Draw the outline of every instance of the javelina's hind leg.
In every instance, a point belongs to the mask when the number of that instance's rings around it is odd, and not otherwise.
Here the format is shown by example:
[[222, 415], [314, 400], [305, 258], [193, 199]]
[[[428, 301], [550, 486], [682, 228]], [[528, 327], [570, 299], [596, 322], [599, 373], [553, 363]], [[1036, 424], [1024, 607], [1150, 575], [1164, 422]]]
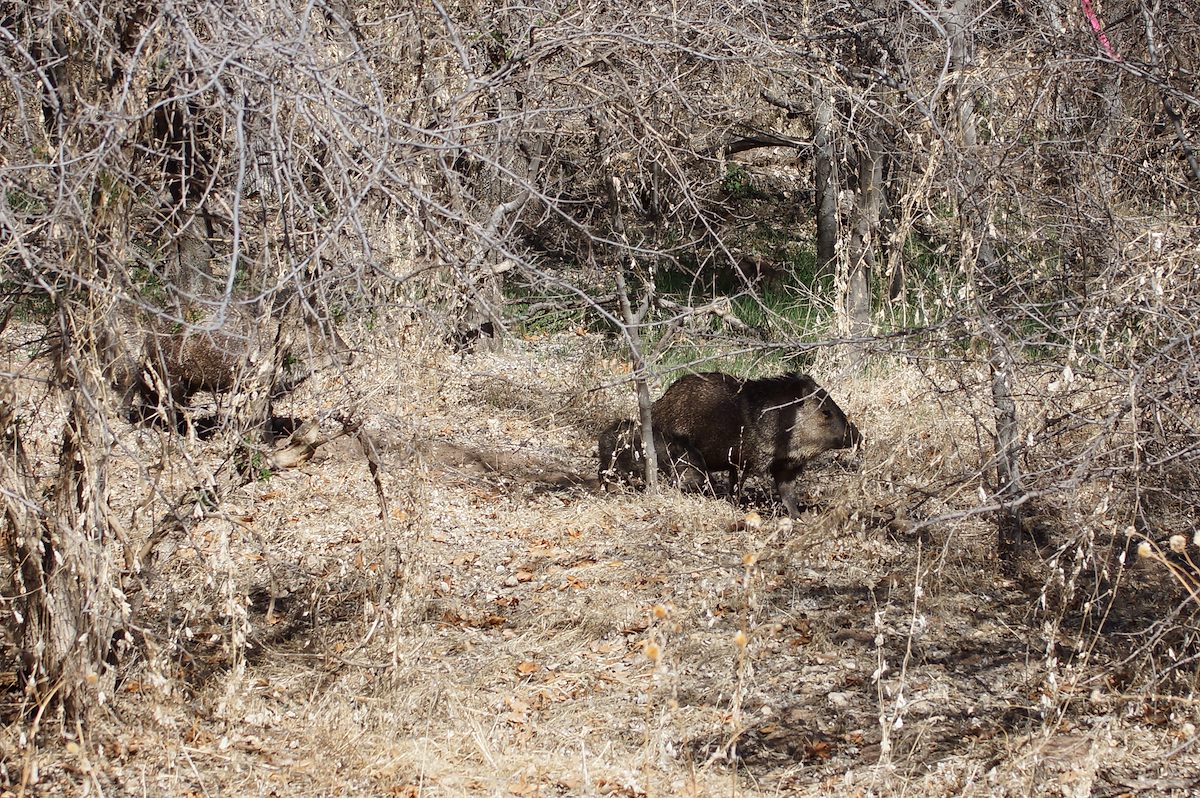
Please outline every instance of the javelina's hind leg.
[[727, 477], [724, 495], [727, 497], [733, 498], [735, 502], [740, 501], [743, 490], [745, 479], [745, 472], [735, 467], [731, 467], [726, 470]]

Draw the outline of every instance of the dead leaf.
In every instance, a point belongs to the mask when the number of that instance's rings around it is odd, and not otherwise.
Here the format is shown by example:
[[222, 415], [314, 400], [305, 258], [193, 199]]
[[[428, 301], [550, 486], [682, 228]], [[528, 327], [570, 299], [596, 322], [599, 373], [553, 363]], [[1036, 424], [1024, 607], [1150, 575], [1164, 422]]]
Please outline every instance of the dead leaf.
[[517, 669], [518, 673], [523, 676], [527, 676], [537, 672], [540, 668], [538, 663], [531, 661], [524, 661], [518, 664]]
[[401, 798], [416, 798], [420, 794], [421, 788], [417, 785], [407, 783], [388, 787], [385, 791], [387, 795], [398, 796]]
[[750, 511], [743, 516], [728, 527], [727, 532], [744, 531], [756, 531], [762, 528], [763, 522], [761, 515], [755, 511]]
[[810, 744], [806, 749], [806, 757], [815, 759], [824, 760], [829, 759], [832, 753], [832, 747], [827, 741], [819, 740]]
[[540, 783], [528, 780], [525, 776], [521, 776], [518, 781], [508, 785], [508, 789], [511, 794], [521, 796], [539, 796], [543, 795], [542, 787]]
[[527, 724], [529, 720], [528, 713], [528, 705], [519, 699], [510, 696], [505, 700], [511, 710], [503, 716], [505, 721], [512, 726], [521, 726]]
[[629, 782], [618, 782], [603, 778], [597, 779], [596, 788], [600, 794], [605, 795], [627, 796], [629, 798], [638, 798], [646, 795], [645, 791], [639, 786], [631, 781]]

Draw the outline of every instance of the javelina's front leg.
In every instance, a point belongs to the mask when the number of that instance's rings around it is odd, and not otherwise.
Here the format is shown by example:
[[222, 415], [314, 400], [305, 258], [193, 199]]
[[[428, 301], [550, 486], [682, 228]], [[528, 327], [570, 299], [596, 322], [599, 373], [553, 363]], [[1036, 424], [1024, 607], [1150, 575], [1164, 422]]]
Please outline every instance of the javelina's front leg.
[[795, 519], [799, 517], [800, 511], [795, 495], [795, 483], [804, 465], [791, 461], [782, 461], [772, 465], [772, 473], [776, 486], [789, 517]]

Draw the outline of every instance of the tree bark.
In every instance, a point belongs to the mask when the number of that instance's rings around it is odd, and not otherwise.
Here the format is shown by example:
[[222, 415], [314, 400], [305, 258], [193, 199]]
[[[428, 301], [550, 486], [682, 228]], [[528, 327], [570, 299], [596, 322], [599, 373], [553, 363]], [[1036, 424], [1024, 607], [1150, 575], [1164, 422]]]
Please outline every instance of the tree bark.
[[67, 386], [68, 410], [60, 440], [54, 489], [48, 498], [38, 489], [33, 469], [24, 449], [11, 386], [0, 392], [0, 436], [5, 450], [0, 460], [0, 493], [4, 495], [5, 545], [12, 565], [13, 606], [21, 621], [17, 640], [21, 656], [21, 673], [33, 698], [42, 710], [57, 705], [68, 720], [84, 722], [105, 694], [111, 696], [114, 676], [103, 666], [124, 616], [116, 588], [116, 569], [108, 539], [107, 462], [100, 434], [92, 427], [104, 388], [97, 378], [101, 369], [87, 362], [88, 332], [94, 325], [72, 318], [66, 308], [60, 306], [58, 315], [63, 343], [58, 349], [56, 368]]
[[986, 299], [988, 289], [1001, 287], [1007, 283], [992, 240], [991, 195], [978, 164], [977, 124], [973, 89], [965, 85], [965, 76], [973, 58], [967, 35], [970, 17], [970, 0], [957, 0], [947, 16], [947, 30], [950, 36], [952, 68], [960, 77], [957, 91], [958, 119], [963, 147], [964, 168], [959, 207], [964, 226], [964, 251], [974, 250], [972, 278], [976, 285], [976, 308], [983, 335], [988, 344], [988, 357], [995, 428], [994, 449], [995, 491], [999, 504], [997, 550], [1002, 561], [1012, 560], [1022, 538], [1022, 506], [1026, 500], [1020, 465], [1022, 451], [1019, 416], [1012, 385], [1013, 359], [1010, 344]]
[[[871, 280], [876, 268], [875, 250], [878, 240], [878, 235], [883, 161], [879, 139], [869, 133], [858, 149], [858, 177], [855, 195], [854, 218], [847, 256], [847, 271], [845, 283], [845, 310], [848, 332], [852, 337], [861, 338], [869, 335], [871, 324]], [[856, 360], [861, 364], [865, 356], [865, 347], [859, 344]]]
[[629, 349], [634, 381], [638, 399], [639, 419], [643, 451], [644, 478], [647, 491], [657, 491], [658, 480], [657, 452], [653, 442], [652, 400], [647, 377], [646, 361], [643, 354], [639, 328], [649, 307], [652, 289], [648, 289], [638, 313], [633, 310], [624, 276], [624, 267], [618, 263], [616, 274], [616, 283], [623, 327]]
[[816, 197], [817, 256], [816, 265], [818, 274], [832, 274], [836, 264], [836, 252], [839, 230], [838, 202], [839, 182], [836, 158], [833, 125], [834, 118], [833, 100], [829, 85], [818, 81], [815, 87], [817, 95], [814, 123], [814, 143], [815, 163], [814, 181]]

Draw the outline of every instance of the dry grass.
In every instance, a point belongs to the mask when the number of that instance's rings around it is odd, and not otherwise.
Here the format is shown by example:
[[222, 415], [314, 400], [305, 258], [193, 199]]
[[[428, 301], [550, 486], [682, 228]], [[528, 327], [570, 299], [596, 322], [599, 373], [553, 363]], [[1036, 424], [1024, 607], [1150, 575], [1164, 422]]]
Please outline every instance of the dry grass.
[[[969, 413], [928, 400], [928, 382], [895, 363], [882, 375], [842, 380], [817, 373], [868, 437], [864, 452], [828, 458], [808, 474], [811, 509], [793, 525], [764, 506], [758, 519], [726, 501], [665, 490], [658, 495], [596, 493], [594, 434], [606, 421], [631, 409], [626, 390], [596, 388], [618, 378], [597, 337], [566, 335], [512, 345], [505, 355], [456, 355], [412, 344], [375, 347], [347, 378], [302, 387], [291, 412], [306, 417], [352, 401], [380, 454], [389, 504], [384, 520], [360, 444], [346, 438], [324, 448], [310, 464], [238, 490], [187, 538], [166, 541], [145, 617], [150, 659], [129, 664], [118, 694], [88, 729], [44, 730], [34, 745], [24, 720], [11, 720], [0, 735], [6, 779], [14, 795], [463, 795], [1115, 795], [1137, 789], [1180, 796], [1197, 787], [1196, 706], [1123, 696], [1106, 678], [1107, 650], [1092, 639], [1087, 660], [1072, 660], [1068, 632], [1039, 615], [1032, 596], [998, 574], [991, 523], [976, 514], [978, 444]], [[184, 441], [164, 433], [122, 429], [122, 485], [113, 497], [136, 537], [174, 491], [219, 464], [220, 442]]]

